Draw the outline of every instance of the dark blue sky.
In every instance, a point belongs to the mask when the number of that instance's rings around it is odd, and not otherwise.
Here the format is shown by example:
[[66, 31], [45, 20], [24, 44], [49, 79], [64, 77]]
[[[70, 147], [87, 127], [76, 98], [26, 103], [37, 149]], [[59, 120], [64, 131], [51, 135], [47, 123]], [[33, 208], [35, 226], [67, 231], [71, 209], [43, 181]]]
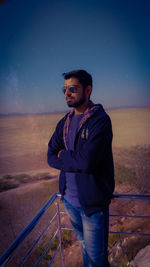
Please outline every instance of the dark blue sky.
[[80, 68], [85, 69], [92, 74], [94, 82], [92, 100], [97, 103], [102, 103], [106, 108], [132, 106], [150, 106], [150, 6], [150, 0], [108, 0], [43, 0], [7, 0], [0, 4], [0, 113], [19, 112], [52, 112], [66, 110], [67, 108], [61, 89], [63, 82], [61, 73]]

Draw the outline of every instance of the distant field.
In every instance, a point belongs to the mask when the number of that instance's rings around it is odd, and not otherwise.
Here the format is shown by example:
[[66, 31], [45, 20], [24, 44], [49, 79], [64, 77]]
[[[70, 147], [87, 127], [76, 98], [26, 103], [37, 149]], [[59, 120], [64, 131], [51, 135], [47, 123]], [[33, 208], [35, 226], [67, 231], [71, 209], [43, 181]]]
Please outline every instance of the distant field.
[[[54, 130], [57, 123], [64, 114], [52, 114], [50, 115], [38, 115], [7, 117], [0, 117], [0, 175], [7, 174], [17, 173], [33, 171], [38, 173], [38, 171], [50, 171], [46, 161], [47, 145], [50, 138]], [[128, 148], [136, 146], [144, 146], [150, 145], [150, 139], [149, 135], [150, 129], [150, 108], [141, 108], [139, 109], [128, 109], [112, 110], [108, 112], [112, 120], [113, 132], [114, 132], [113, 147], [116, 148]]]
[[113, 146], [115, 147], [128, 148], [135, 146], [142, 146], [149, 145], [150, 143], [150, 108], [131, 108], [129, 109], [121, 109], [108, 111], [112, 121], [113, 131], [114, 135], [113, 142]]
[[63, 115], [64, 114], [54, 114], [52, 115], [40, 115], [20, 116], [4, 117], [0, 117], [0, 171], [0, 176], [5, 174], [26, 173], [31, 173], [45, 172], [52, 171], [47, 164], [46, 153], [47, 155], [47, 145], [50, 138], [55, 128], [56, 124]]
[[31, 154], [40, 153], [46, 151], [48, 141], [53, 132], [55, 128], [56, 124], [63, 115], [62, 113], [58, 115], [53, 114], [51, 115], [38, 115], [20, 116], [0, 117], [0, 151], [1, 149], [0, 157], [6, 156], [10, 156], [23, 155], [33, 153]]

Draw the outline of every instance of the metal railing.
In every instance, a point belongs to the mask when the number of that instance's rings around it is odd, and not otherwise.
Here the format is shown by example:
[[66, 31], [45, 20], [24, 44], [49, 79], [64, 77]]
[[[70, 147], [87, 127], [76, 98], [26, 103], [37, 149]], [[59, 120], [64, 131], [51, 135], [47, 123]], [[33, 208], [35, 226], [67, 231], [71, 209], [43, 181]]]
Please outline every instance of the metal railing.
[[[138, 194], [113, 194], [113, 199], [123, 199], [140, 200], [150, 200], [150, 195]], [[134, 219], [137, 218], [146, 219], [150, 219], [150, 216], [138, 215], [119, 214], [109, 214], [110, 217], [119, 217], [130, 218]], [[109, 231], [110, 234], [120, 234], [133, 235], [146, 236], [150, 236], [150, 233], [145, 233], [133, 232], [117, 231]]]
[[[56, 212], [50, 221], [34, 242], [34, 243], [26, 253], [17, 265], [18, 267], [23, 266], [24, 263], [27, 258], [38, 243], [47, 230], [55, 219], [57, 220], [57, 228], [53, 236], [49, 241], [46, 247], [38, 259], [34, 266], [39, 266], [44, 256], [50, 247], [57, 235], [58, 237], [59, 243], [57, 248], [50, 261], [49, 262], [48, 267], [49, 265], [50, 267], [59, 251], [60, 252], [61, 264], [62, 267], [64, 267], [64, 258], [62, 244], [62, 231], [67, 229], [68, 230], [73, 230], [70, 228], [62, 227], [61, 222], [61, 214], [66, 213], [62, 211], [60, 211], [59, 201], [56, 199], [61, 197], [61, 195], [57, 193], [56, 193], [52, 195], [52, 196], [43, 207], [29, 224], [22, 232], [17, 238], [4, 253], [0, 258], [0, 266], [3, 266], [9, 262], [16, 251], [20, 246], [23, 242], [24, 240], [31, 232], [48, 209], [55, 201], [56, 203]], [[114, 194], [112, 199], [127, 199], [138, 200], [136, 199], [143, 200], [150, 200], [150, 195], [140, 195], [118, 194]], [[135, 218], [139, 218], [150, 219], [150, 216], [129, 215], [125, 214], [110, 214], [110, 216], [115, 217]], [[118, 231], [111, 231], [108, 233], [113, 234], [122, 234], [133, 235], [150, 236], [150, 233], [138, 233]]]

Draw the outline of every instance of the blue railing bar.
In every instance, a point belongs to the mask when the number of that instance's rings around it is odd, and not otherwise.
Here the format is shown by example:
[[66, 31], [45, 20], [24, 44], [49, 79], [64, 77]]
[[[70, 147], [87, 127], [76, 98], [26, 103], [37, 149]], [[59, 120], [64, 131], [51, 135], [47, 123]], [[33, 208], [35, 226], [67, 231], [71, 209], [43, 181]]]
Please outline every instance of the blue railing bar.
[[150, 200], [150, 195], [142, 194], [144, 195], [136, 194], [113, 194], [113, 198], [112, 196], [113, 200], [115, 198], [129, 198], [133, 199], [134, 198], [139, 199], [143, 199]]
[[150, 216], [148, 216], [140, 215], [142, 216], [138, 215], [130, 215], [116, 214], [109, 214], [109, 216], [117, 217], [121, 217], [132, 218], [139, 218], [146, 219], [150, 219]]
[[36, 245], [47, 230], [48, 228], [54, 220], [56, 218], [57, 214], [58, 213], [56, 213], [48, 224], [37, 239], [32, 246], [28, 251], [19, 264], [18, 267], [20, 267], [29, 255], [33, 249]]
[[[109, 216], [113, 216], [116, 217], [114, 216], [119, 217], [127, 217], [131, 218], [129, 217], [133, 218], [137, 218], [150, 219], [150, 216], [148, 216], [140, 215], [142, 216], [138, 215], [131, 215], [117, 214], [109, 214]], [[68, 214], [64, 211], [59, 212], [62, 214], [66, 214], [66, 215]]]
[[52, 258], [49, 263], [48, 267], [51, 266], [52, 263], [54, 259], [57, 254], [59, 249], [60, 249], [60, 243]]
[[41, 217], [45, 212], [48, 208], [54, 201], [59, 194], [56, 193], [52, 195], [52, 196], [47, 202], [44, 206], [34, 218], [31, 222], [23, 231], [17, 238], [10, 246], [6, 251], [0, 258], [0, 265], [4, 264], [6, 260], [7, 262], [9, 258], [12, 255], [16, 249], [23, 241], [26, 237], [33, 229]]
[[133, 235], [147, 236], [150, 236], [150, 233], [135, 233], [131, 232], [133, 233], [129, 232], [124, 232], [114, 231], [110, 231], [109, 234], [120, 234]]
[[52, 243], [54, 239], [58, 233], [58, 229], [57, 229], [52, 238], [49, 242], [44, 251], [35, 265], [35, 267], [37, 267], [40, 263], [48, 249]]

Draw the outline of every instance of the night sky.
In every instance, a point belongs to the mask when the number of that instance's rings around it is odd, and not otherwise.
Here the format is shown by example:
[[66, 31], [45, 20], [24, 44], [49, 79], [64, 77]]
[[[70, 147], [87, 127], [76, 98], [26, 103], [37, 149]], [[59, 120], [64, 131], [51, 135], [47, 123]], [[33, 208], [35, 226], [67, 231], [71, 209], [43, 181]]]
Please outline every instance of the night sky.
[[0, 1], [0, 113], [27, 113], [56, 112], [63, 111], [68, 109], [63, 95], [61, 89], [63, 85], [63, 80], [62, 73], [76, 69], [84, 69], [92, 74], [94, 82], [93, 91], [91, 99], [96, 103], [101, 103], [105, 108], [126, 107], [137, 107], [150, 106], [150, 0], [140, 0], [142, 1], [134, 0], [67, 0], [7, 0], [5, 1]]

